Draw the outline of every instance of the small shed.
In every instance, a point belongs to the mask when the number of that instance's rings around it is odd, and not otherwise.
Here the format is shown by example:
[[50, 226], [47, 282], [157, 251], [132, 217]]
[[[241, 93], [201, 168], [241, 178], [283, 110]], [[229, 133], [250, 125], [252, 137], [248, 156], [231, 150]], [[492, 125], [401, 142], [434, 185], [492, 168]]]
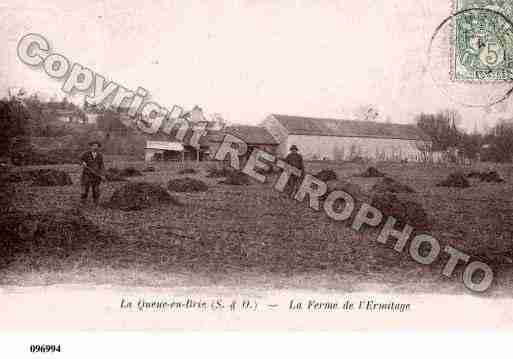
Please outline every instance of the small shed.
[[82, 117], [78, 111], [74, 110], [67, 110], [59, 109], [55, 111], [55, 116], [59, 121], [71, 123], [85, 123], [84, 118], [86, 117]]
[[215, 135], [210, 138], [210, 143], [211, 147], [210, 152], [215, 153], [220, 145], [224, 140], [224, 135], [229, 134], [235, 136], [245, 142], [248, 148], [247, 156], [256, 148], [260, 149], [272, 154], [275, 154], [279, 144], [269, 132], [266, 128], [257, 126], [239, 125], [225, 127], [222, 131], [216, 132]]
[[145, 149], [145, 161], [148, 162], [154, 160], [184, 160], [184, 147], [181, 142], [163, 141], [147, 141]]

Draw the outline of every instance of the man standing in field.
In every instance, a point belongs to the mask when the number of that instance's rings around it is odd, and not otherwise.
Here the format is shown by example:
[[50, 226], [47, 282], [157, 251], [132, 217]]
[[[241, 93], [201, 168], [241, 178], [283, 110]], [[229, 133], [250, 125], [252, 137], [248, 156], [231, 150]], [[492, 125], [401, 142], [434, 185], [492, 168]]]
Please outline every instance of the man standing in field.
[[304, 172], [304, 168], [303, 157], [299, 154], [297, 145], [292, 145], [290, 149], [290, 153], [286, 156], [285, 161], [288, 164], [295, 167], [301, 171], [301, 177], [297, 177], [292, 175], [289, 180], [289, 190], [291, 195], [295, 193], [297, 190], [301, 181]]
[[100, 143], [95, 141], [89, 143], [90, 146], [90, 150], [84, 153], [81, 157], [81, 162], [83, 168], [81, 180], [83, 191], [81, 197], [82, 204], [86, 202], [90, 189], [92, 189], [92, 195], [95, 205], [97, 205], [100, 197], [100, 184], [103, 177], [104, 164], [102, 155], [99, 151]]

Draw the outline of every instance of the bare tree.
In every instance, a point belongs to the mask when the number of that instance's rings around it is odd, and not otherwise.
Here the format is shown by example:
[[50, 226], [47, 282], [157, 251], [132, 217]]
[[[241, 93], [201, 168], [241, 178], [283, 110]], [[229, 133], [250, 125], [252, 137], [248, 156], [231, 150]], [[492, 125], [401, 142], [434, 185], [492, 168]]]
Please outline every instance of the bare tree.
[[484, 136], [483, 141], [486, 146], [486, 150], [483, 154], [485, 160], [496, 162], [511, 162], [513, 159], [513, 124], [509, 121], [503, 120], [499, 120], [497, 124]]
[[375, 121], [379, 116], [379, 111], [375, 106], [371, 105], [362, 105], [356, 109], [355, 114], [356, 119], [360, 121]]
[[434, 151], [445, 151], [450, 148], [458, 145], [462, 133], [457, 129], [457, 125], [461, 122], [461, 117], [455, 110], [446, 110], [435, 114], [421, 114], [416, 117], [415, 121], [418, 127], [431, 137]]

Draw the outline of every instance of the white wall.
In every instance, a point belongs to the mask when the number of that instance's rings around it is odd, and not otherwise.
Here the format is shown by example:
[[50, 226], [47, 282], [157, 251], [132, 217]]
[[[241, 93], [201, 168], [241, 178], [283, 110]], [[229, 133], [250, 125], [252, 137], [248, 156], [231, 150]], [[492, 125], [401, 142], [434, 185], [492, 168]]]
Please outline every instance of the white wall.
[[146, 148], [145, 151], [145, 161], [148, 162], [152, 161], [153, 160], [153, 156], [158, 153], [163, 153], [163, 150], [153, 149]]
[[271, 114], [262, 122], [261, 126], [267, 129], [267, 130], [273, 137], [277, 141], [279, 145], [277, 149], [277, 154], [281, 155], [283, 156], [287, 154], [289, 147], [287, 147], [287, 142], [288, 132], [285, 127], [283, 127]]
[[93, 124], [97, 122], [97, 120], [98, 114], [94, 113], [87, 113], [86, 115], [88, 123], [91, 124]]
[[299, 135], [289, 135], [283, 147], [280, 143], [279, 155], [284, 156], [286, 155], [290, 146], [294, 144], [298, 147], [300, 152], [306, 160], [320, 159], [339, 160], [347, 160], [357, 156], [379, 160], [394, 160], [407, 159], [411, 161], [415, 161], [419, 160], [420, 152], [417, 148], [417, 141], [413, 140], [354, 137], [319, 136]]

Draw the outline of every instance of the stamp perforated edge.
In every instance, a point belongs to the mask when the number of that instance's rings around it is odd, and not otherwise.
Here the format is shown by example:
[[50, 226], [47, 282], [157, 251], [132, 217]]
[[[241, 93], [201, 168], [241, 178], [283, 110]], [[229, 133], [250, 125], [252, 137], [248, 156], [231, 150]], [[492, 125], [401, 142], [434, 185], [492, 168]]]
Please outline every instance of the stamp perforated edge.
[[[460, 79], [456, 77], [456, 46], [455, 42], [456, 38], [456, 33], [455, 18], [452, 18], [449, 22], [450, 29], [449, 44], [450, 47], [449, 52], [449, 75], [452, 82], [458, 83], [475, 85], [486, 84], [500, 84], [509, 83], [513, 82], [513, 78], [509, 79], [491, 79], [487, 80], [479, 79]], [[458, 11], [458, 0], [451, 0], [451, 17]]]

